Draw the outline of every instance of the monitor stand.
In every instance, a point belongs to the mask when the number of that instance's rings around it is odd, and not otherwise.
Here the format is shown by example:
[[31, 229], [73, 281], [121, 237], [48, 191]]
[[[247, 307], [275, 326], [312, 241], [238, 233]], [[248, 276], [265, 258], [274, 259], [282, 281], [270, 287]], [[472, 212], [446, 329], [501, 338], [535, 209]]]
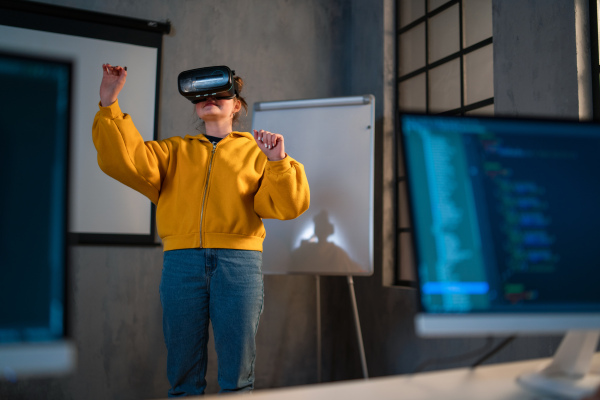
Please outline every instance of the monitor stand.
[[516, 379], [519, 383], [529, 389], [541, 393], [549, 394], [569, 399], [579, 399], [594, 392], [600, 385], [600, 373], [590, 373], [590, 365], [597, 346], [600, 335], [600, 331], [569, 331], [563, 339], [550, 363], [539, 371], [522, 375]]

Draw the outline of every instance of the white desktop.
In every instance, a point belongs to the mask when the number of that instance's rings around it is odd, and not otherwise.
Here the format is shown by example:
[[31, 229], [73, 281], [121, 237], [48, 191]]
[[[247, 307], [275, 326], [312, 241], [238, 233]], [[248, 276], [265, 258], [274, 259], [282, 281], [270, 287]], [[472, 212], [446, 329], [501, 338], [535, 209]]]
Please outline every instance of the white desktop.
[[[464, 368], [404, 375], [335, 382], [277, 389], [259, 390], [253, 392], [249, 397], [255, 400], [419, 400], [527, 400], [557, 399], [557, 397], [546, 396], [525, 388], [516, 381], [515, 377], [533, 370], [547, 363], [548, 358], [483, 366], [474, 369]], [[600, 353], [593, 359], [592, 371], [600, 372]], [[223, 399], [223, 394], [195, 398], [211, 400]], [[232, 394], [231, 398], [237, 398], [238, 394]]]

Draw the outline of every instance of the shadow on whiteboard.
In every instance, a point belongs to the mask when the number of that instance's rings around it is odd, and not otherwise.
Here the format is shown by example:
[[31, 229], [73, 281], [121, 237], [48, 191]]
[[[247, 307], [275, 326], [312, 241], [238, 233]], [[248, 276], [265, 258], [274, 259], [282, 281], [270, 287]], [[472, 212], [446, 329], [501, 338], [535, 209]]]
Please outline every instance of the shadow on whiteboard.
[[339, 274], [352, 274], [359, 270], [367, 270], [351, 259], [348, 253], [334, 242], [327, 239], [335, 233], [335, 227], [329, 218], [327, 210], [322, 210], [313, 218], [314, 224], [314, 231], [308, 239], [302, 239], [299, 247], [293, 250], [291, 254], [291, 260], [290, 273], [302, 273], [323, 271], [324, 272], [334, 270]]

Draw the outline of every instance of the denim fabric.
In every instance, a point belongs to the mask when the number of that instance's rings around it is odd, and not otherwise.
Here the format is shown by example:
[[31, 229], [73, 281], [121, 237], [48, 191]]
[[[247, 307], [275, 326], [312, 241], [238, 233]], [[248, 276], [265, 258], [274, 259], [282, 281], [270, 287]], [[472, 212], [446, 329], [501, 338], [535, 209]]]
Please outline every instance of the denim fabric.
[[167, 361], [167, 374], [171, 387], [168, 393], [169, 397], [203, 394], [206, 387], [207, 349], [209, 318], [212, 323], [216, 351], [218, 359], [218, 381], [222, 392], [249, 391], [254, 388], [255, 337], [263, 304], [262, 252], [256, 251], [221, 249], [183, 249], [165, 252], [160, 291], [160, 296], [163, 309], [163, 331], [168, 352]]

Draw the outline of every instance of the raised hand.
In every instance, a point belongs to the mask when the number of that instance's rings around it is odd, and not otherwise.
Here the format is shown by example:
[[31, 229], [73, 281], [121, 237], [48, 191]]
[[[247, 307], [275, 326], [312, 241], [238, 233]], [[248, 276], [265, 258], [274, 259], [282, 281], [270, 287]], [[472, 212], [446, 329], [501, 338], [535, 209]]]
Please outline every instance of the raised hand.
[[284, 159], [286, 156], [284, 145], [284, 140], [282, 135], [273, 133], [263, 130], [253, 130], [255, 140], [259, 148], [260, 148], [270, 161], [278, 161]]
[[109, 64], [103, 64], [102, 66], [103, 74], [100, 89], [100, 97], [102, 106], [108, 106], [116, 101], [119, 94], [125, 83], [127, 74], [126, 67], [114, 66], [114, 67]]

